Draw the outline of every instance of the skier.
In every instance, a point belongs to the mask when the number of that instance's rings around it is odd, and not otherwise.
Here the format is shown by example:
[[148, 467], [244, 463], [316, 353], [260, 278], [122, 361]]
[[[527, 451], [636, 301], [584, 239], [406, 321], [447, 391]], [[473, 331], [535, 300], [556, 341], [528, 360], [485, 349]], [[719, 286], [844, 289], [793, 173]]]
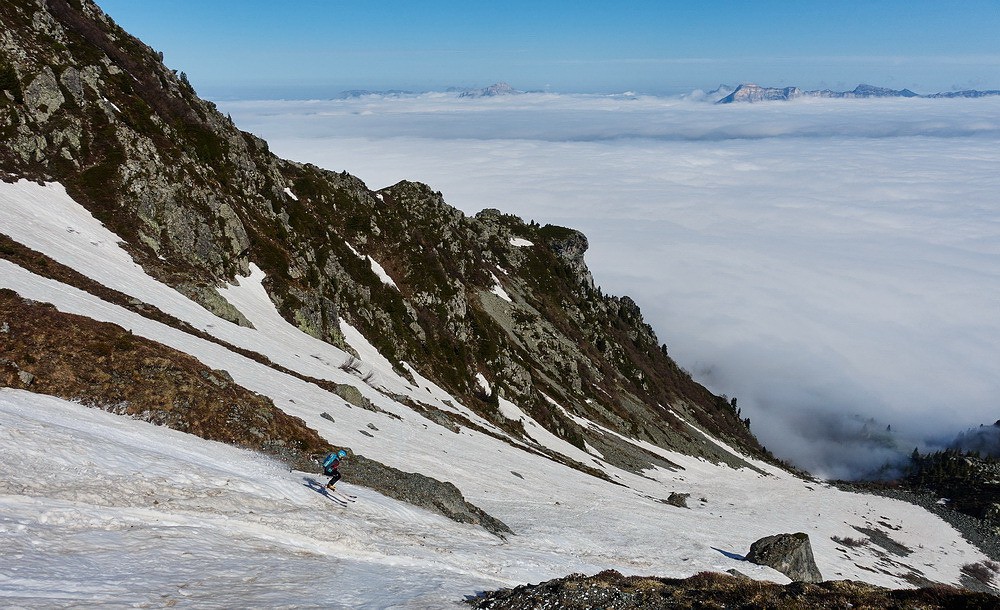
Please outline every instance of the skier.
[[326, 476], [331, 476], [331, 480], [327, 483], [326, 488], [332, 491], [335, 489], [335, 484], [340, 480], [341, 476], [338, 470], [342, 460], [347, 457], [347, 452], [342, 449], [336, 452], [333, 452], [326, 456], [323, 462], [323, 471]]

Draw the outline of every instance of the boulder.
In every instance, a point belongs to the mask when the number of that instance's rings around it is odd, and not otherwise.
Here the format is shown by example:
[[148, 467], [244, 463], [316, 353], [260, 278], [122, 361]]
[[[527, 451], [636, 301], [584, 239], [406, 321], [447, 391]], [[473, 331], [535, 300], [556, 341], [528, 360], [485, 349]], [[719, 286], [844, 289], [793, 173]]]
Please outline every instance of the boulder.
[[687, 499], [690, 495], [689, 493], [685, 493], [671, 492], [666, 502], [666, 503], [677, 507], [688, 508]]
[[804, 533], [781, 534], [764, 537], [753, 543], [745, 559], [756, 564], [770, 567], [784, 574], [795, 581], [808, 582], [822, 582], [822, 577], [816, 565], [808, 535]]

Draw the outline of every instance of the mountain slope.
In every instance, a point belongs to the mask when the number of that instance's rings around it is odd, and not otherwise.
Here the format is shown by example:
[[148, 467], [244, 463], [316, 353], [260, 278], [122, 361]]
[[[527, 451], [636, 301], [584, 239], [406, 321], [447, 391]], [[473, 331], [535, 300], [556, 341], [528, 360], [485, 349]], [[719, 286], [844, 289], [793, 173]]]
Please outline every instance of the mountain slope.
[[[731, 455], [700, 443], [668, 409], [755, 455], [762, 449], [728, 404], [707, 392], [674, 364], [631, 299], [606, 296], [596, 289], [583, 260], [588, 241], [576, 231], [531, 225], [491, 210], [470, 218], [445, 203], [438, 192], [418, 183], [405, 182], [375, 193], [355, 177], [277, 159], [260, 139], [238, 130], [209, 103], [199, 99], [185, 79], [162, 65], [158, 54], [120, 29], [90, 1], [18, 0], [0, 8], [5, 27], [0, 42], [0, 65], [8, 76], [0, 104], [0, 124], [10, 145], [0, 153], [0, 170], [8, 176], [63, 183], [70, 194], [127, 244], [127, 251], [145, 270], [229, 321], [248, 323], [214, 288], [248, 274], [252, 264], [264, 271], [266, 291], [284, 317], [306, 333], [341, 347], [348, 347], [339, 325], [345, 320], [358, 330], [405, 376], [404, 362], [458, 397], [480, 415], [518, 435], [521, 431], [498, 411], [498, 397], [510, 399], [547, 430], [579, 448], [613, 442], [574, 421], [573, 416], [586, 416], [620, 433], [647, 438], [658, 445], [737, 464]], [[654, 460], [636, 454], [626, 458], [631, 468]], [[485, 375], [492, 394], [483, 392], [479, 377]], [[548, 397], [564, 405], [566, 412], [553, 408]]]
[[[737, 558], [754, 539], [786, 529], [810, 531], [820, 568], [828, 578], [859, 578], [894, 586], [917, 582], [959, 583], [962, 565], [985, 557], [926, 511], [899, 502], [858, 496], [799, 478], [767, 462], [734, 406], [695, 383], [672, 362], [632, 300], [601, 294], [585, 266], [586, 237], [571, 229], [533, 225], [491, 209], [467, 218], [425, 185], [406, 181], [375, 193], [356, 178], [275, 158], [261, 140], [241, 132], [159, 61], [157, 54], [120, 30], [88, 0], [18, 0], [0, 5], [0, 128], [5, 146], [0, 149], [0, 286], [9, 320], [0, 320], [3, 355], [0, 400], [5, 459], [0, 467], [2, 529], [17, 537], [0, 584], [6, 597], [104, 601], [148, 602], [137, 590], [221, 600], [206, 574], [222, 574], [236, 605], [275, 605], [291, 588], [303, 603], [372, 607], [454, 600], [484, 588], [607, 568], [675, 576], [739, 566], [756, 577], [783, 581], [777, 572], [748, 566]], [[214, 443], [43, 396], [32, 388], [210, 436], [206, 412], [253, 440], [226, 439], [293, 459], [334, 444], [357, 452], [344, 470], [346, 485], [363, 482], [372, 460], [384, 464], [382, 475], [421, 472], [448, 484], [514, 531], [513, 535], [449, 521], [356, 486], [358, 506], [347, 513], [303, 485], [310, 476]], [[843, 548], [833, 539], [857, 535], [857, 527], [899, 546]], [[329, 559], [343, 568], [339, 598], [313, 589], [329, 572]], [[162, 383], [165, 397], [129, 394], [136, 383]], [[298, 456], [274, 451], [275, 440], [292, 441], [299, 434]], [[48, 325], [68, 335], [69, 348], [45, 340]], [[289, 423], [272, 433], [255, 422], [268, 417]], [[177, 396], [210, 409], [169, 408]], [[687, 510], [669, 502], [672, 493], [691, 494]], [[118, 580], [107, 577], [108, 565], [129, 567]], [[143, 399], [169, 413], [149, 418]], [[45, 570], [51, 565], [69, 566], [52, 579]], [[250, 404], [252, 418], [230, 418]], [[67, 362], [91, 360], [66, 374]]]
[[[177, 600], [245, 607], [280, 604], [367, 608], [402, 607], [446, 607], [480, 591], [613, 568], [623, 572], [683, 577], [702, 571], [738, 570], [757, 579], [788, 582], [781, 574], [737, 559], [757, 536], [789, 527], [809, 530], [820, 568], [827, 578], [850, 578], [894, 586], [923, 580], [959, 583], [961, 566], [982, 560], [972, 547], [953, 539], [935, 518], [913, 506], [883, 498], [853, 495], [779, 474], [764, 479], [679, 456], [690, 483], [670, 479], [665, 471], [650, 473], [657, 481], [627, 476], [628, 489], [603, 483], [527, 452], [504, 452], [505, 467], [524, 476], [523, 480], [497, 469], [466, 469], [455, 478], [466, 489], [477, 488], [491, 511], [502, 515], [518, 533], [504, 542], [473, 526], [455, 523], [364, 489], [342, 484], [359, 499], [348, 507], [339, 506], [308, 488], [311, 473], [293, 471], [253, 453], [36, 394], [0, 388], [0, 442], [6, 449], [0, 468], [0, 497], [7, 558], [0, 590], [5, 599], [53, 607]], [[829, 538], [860, 538], [851, 525], [883, 532], [911, 553], [902, 557], [873, 544], [845, 547]], [[494, 462], [499, 444], [468, 437], [449, 447], [452, 455]], [[676, 508], [645, 497], [675, 486], [692, 493], [690, 509]]]

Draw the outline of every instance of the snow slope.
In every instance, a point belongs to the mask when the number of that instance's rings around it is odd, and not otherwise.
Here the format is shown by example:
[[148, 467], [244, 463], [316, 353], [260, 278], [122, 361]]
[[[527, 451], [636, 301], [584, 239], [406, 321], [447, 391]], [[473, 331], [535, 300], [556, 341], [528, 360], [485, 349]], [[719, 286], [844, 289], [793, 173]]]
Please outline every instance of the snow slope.
[[386, 608], [398, 601], [442, 608], [461, 598], [453, 583], [461, 579], [471, 588], [493, 586], [496, 579], [463, 566], [465, 559], [499, 543], [492, 535], [357, 488], [358, 501], [346, 510], [305, 485], [310, 474], [292, 471], [260, 455], [49, 397], [5, 389], [0, 390], [1, 438], [5, 459], [0, 462], [0, 529], [4, 542], [0, 572], [0, 605], [43, 605], [50, 607], [89, 605], [169, 605], [177, 600], [200, 607], [302, 607]]
[[[482, 426], [494, 428], [419, 374], [412, 381], [399, 377], [358, 331], [341, 325], [362, 359], [347, 368], [348, 354], [301, 333], [281, 318], [262, 289], [260, 270], [219, 292], [254, 323], [254, 330], [227, 323], [144, 273], [117, 244], [119, 240], [56, 186], [0, 182], [0, 231], [111, 287], [152, 304], [232, 344], [263, 353], [277, 363], [307, 375], [355, 385], [386, 414], [359, 409], [316, 386], [252, 361], [219, 345], [166, 326], [0, 259], [0, 286], [66, 311], [113, 323], [190, 354], [210, 367], [227, 370], [239, 384], [272, 398], [278, 407], [303, 419], [328, 439], [389, 465], [455, 483], [469, 499], [509, 525], [516, 534], [503, 541], [476, 527], [458, 524], [355, 487], [359, 500], [345, 509], [304, 486], [306, 473], [290, 472], [270, 460], [236, 449], [51, 398], [0, 389], [0, 525], [5, 543], [0, 549], [0, 595], [12, 604], [75, 605], [188, 603], [199, 606], [444, 607], [480, 590], [611, 568], [624, 572], [684, 577], [700, 571], [736, 568], [757, 578], [786, 582], [779, 573], [738, 560], [756, 538], [780, 532], [809, 532], [820, 571], [829, 579], [851, 578], [889, 586], [908, 586], [907, 576], [916, 573], [936, 582], [957, 584], [961, 565], [986, 559], [947, 524], [920, 508], [890, 499], [846, 493], [747, 459], [763, 472], [731, 469], [627, 439], [683, 467], [631, 473], [606, 464], [597, 452], [586, 453], [549, 435], [515, 404], [504, 402], [505, 412], [524, 423], [531, 439], [508, 443], [465, 428], [456, 434], [388, 398], [381, 389], [466, 415]], [[875, 546], [841, 548], [830, 537], [862, 537], [852, 526], [878, 529], [913, 552], [904, 557]], [[541, 448], [604, 469], [619, 486], [581, 473], [542, 456]], [[662, 503], [674, 491], [691, 494], [687, 510]]]

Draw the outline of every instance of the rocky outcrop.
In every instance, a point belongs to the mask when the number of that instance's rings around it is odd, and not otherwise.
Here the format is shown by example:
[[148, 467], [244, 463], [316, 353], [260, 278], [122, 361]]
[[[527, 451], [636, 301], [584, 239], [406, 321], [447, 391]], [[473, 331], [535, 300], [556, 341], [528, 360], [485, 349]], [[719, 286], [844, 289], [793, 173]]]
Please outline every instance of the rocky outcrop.
[[[907, 468], [908, 472], [899, 482], [910, 489], [933, 491], [939, 498], [947, 498], [948, 507], [980, 520], [992, 527], [1000, 527], [1000, 458], [996, 457], [995, 439], [1000, 426], [993, 425], [967, 431], [956, 440], [956, 447], [969, 446], [967, 450], [953, 449], [925, 454], [914, 453]], [[989, 440], [983, 444], [976, 443], [982, 440]]]
[[953, 608], [995, 608], [998, 599], [989, 593], [965, 591], [946, 586], [893, 590], [854, 581], [830, 581], [814, 584], [799, 582], [783, 585], [725, 574], [704, 572], [686, 579], [674, 579], [639, 576], [625, 576], [611, 569], [589, 577], [578, 574], [533, 585], [526, 585], [482, 593], [465, 601], [472, 607], [485, 610], [532, 610], [542, 608], [558, 608], [564, 610], [589, 610], [595, 608], [622, 610], [690, 610], [708, 608], [731, 608], [738, 609], [765, 608], [777, 610], [867, 608], [886, 610], [900, 610], [916, 608], [931, 610], [945, 610]]
[[815, 583], [822, 581], [822, 577], [816, 565], [808, 535], [802, 532], [791, 534], [780, 534], [766, 537], [758, 540], [752, 544], [745, 560], [756, 564], [770, 567], [786, 575], [794, 581]]
[[765, 101], [786, 101], [802, 96], [802, 91], [796, 87], [774, 88], [768, 87], [764, 87], [751, 83], [739, 85], [733, 92], [717, 101], [718, 104], [726, 104], [742, 102], [747, 103], [751, 103]]
[[513, 533], [508, 526], [467, 501], [456, 486], [418, 473], [405, 472], [366, 458], [360, 455], [353, 455], [348, 460], [348, 465], [344, 469], [344, 480], [371, 488], [389, 497], [431, 510], [457, 522], [478, 525], [500, 538]]

